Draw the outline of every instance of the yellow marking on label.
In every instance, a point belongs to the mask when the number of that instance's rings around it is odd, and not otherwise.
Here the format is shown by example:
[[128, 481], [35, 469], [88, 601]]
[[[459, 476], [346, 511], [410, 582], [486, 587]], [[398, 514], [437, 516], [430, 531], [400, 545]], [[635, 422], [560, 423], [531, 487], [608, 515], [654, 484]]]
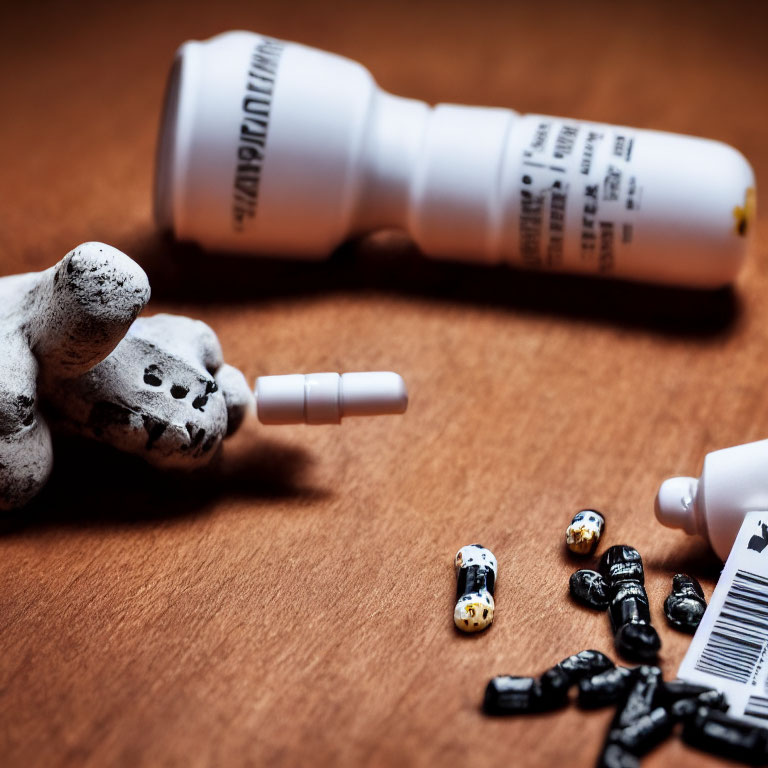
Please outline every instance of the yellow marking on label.
[[745, 236], [748, 230], [750, 223], [754, 219], [756, 211], [756, 191], [754, 187], [746, 189], [744, 206], [735, 206], [733, 210], [733, 214], [735, 221], [735, 232], [741, 236]]

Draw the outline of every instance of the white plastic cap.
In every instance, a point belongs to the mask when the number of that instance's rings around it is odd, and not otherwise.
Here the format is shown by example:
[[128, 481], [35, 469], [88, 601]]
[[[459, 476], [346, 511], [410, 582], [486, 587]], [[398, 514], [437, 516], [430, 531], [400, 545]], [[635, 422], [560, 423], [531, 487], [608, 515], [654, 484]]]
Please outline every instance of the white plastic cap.
[[655, 505], [655, 514], [660, 523], [668, 527], [682, 529], [689, 534], [694, 534], [698, 532], [698, 524], [695, 507], [695, 502], [699, 479], [691, 477], [672, 477], [663, 482], [658, 492]]
[[258, 377], [256, 384], [257, 417], [264, 424], [338, 424], [343, 416], [360, 416], [402, 414], [407, 410], [408, 398], [406, 386], [401, 376], [393, 372], [355, 372], [342, 374], [334, 373], [318, 373], [266, 376]]

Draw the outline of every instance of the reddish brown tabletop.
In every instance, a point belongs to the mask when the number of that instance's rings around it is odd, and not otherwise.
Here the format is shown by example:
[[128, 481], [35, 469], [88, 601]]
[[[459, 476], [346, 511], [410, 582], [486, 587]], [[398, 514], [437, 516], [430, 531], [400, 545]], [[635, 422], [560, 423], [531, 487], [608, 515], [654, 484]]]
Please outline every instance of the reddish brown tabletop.
[[[734, 144], [750, 158], [761, 184], [768, 171], [765, 16], [757, 5], [540, 3], [267, 2], [45, 3], [0, 10], [0, 273], [45, 269], [82, 240], [105, 240], [143, 264], [154, 286], [148, 312], [169, 311], [201, 317], [218, 332], [227, 358], [248, 376], [295, 371], [393, 369], [406, 377], [412, 402], [405, 417], [350, 421], [342, 427], [260, 427], [253, 421], [225, 447], [219, 463], [199, 478], [163, 478], [107, 451], [60, 451], [51, 485], [31, 509], [3, 522], [0, 540], [0, 762], [4, 766], [144, 766], [379, 765], [588, 766], [594, 763], [611, 714], [575, 710], [515, 720], [488, 720], [478, 710], [486, 680], [497, 673], [537, 674], [570, 653], [592, 646], [614, 654], [607, 618], [571, 604], [566, 583], [575, 565], [563, 552], [562, 531], [578, 507], [595, 505], [607, 515], [606, 544], [631, 543], [644, 555], [653, 616], [663, 638], [663, 672], [673, 676], [689, 641], [666, 626], [660, 606], [678, 570], [698, 576], [711, 596], [720, 565], [701, 542], [660, 527], [653, 518], [653, 495], [664, 476], [697, 473], [706, 451], [768, 436], [768, 273], [765, 260], [768, 220], [760, 213], [748, 262], [733, 290], [704, 294], [428, 263], [400, 239], [385, 238], [347, 249], [322, 266], [284, 265], [211, 256], [161, 241], [150, 220], [153, 153], [165, 75], [177, 44], [233, 28], [250, 29], [336, 51], [364, 62], [385, 89], [425, 100], [497, 105], [708, 136]], [[481, 636], [462, 637], [452, 629], [454, 551], [476, 540], [493, 549], [500, 563], [495, 624]], [[643, 762], [649, 766], [718, 764], [674, 738]]]

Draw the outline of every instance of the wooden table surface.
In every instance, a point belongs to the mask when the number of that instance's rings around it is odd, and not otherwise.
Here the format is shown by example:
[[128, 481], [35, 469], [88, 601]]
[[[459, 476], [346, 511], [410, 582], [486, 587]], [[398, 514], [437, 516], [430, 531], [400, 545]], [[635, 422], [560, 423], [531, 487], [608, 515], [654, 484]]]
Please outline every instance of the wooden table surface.
[[[499, 721], [483, 717], [478, 709], [486, 681], [495, 674], [538, 674], [565, 656], [589, 646], [614, 654], [606, 617], [574, 606], [567, 597], [567, 577], [577, 566], [563, 552], [563, 531], [576, 509], [594, 505], [608, 516], [605, 544], [634, 544], [644, 556], [652, 612], [663, 641], [662, 668], [673, 676], [689, 641], [665, 626], [661, 606], [675, 571], [694, 573], [711, 595], [720, 565], [703, 543], [657, 525], [652, 500], [662, 478], [698, 472], [706, 451], [768, 436], [768, 268], [768, 219], [759, 215], [747, 265], [732, 291], [698, 293], [426, 262], [399, 238], [377, 238], [313, 267], [216, 257], [163, 242], [152, 228], [150, 194], [156, 129], [166, 72], [177, 44], [233, 28], [250, 29], [336, 51], [363, 62], [389, 91], [428, 100], [483, 104], [703, 135], [731, 143], [748, 155], [760, 180], [768, 174], [766, 15], [758, 5], [441, 2], [185, 2], [20, 4], [0, 11], [0, 274], [46, 268], [81, 240], [103, 240], [129, 253], [148, 270], [154, 291], [148, 312], [171, 311], [201, 317], [218, 332], [228, 359], [249, 377], [290, 371], [392, 369], [406, 377], [412, 401], [405, 417], [349, 421], [342, 427], [261, 427], [252, 422], [227, 444], [218, 464], [196, 478], [165, 478], [108, 451], [60, 449], [54, 475], [41, 500], [0, 527], [0, 763], [4, 766], [343, 766], [378, 765], [589, 766], [595, 761], [611, 713], [577, 711]], [[495, 624], [479, 637], [453, 631], [453, 554], [475, 540], [493, 549], [500, 564]], [[710, 766], [720, 762], [690, 750], [675, 737], [644, 761], [644, 765]]]

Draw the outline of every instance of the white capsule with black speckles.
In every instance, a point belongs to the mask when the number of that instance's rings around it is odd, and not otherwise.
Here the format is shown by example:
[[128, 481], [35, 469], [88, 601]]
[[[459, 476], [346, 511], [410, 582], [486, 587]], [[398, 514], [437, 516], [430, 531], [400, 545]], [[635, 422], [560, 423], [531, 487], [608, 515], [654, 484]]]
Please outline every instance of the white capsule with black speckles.
[[457, 600], [454, 612], [454, 623], [459, 630], [469, 633], [482, 631], [492, 623], [494, 614], [495, 605], [493, 596], [497, 574], [497, 564], [495, 556], [480, 544], [473, 544], [461, 548], [457, 553], [454, 560], [457, 578]]
[[580, 555], [590, 555], [596, 550], [605, 525], [605, 518], [600, 512], [590, 509], [583, 509], [576, 513], [566, 531], [566, 546], [572, 553]]

